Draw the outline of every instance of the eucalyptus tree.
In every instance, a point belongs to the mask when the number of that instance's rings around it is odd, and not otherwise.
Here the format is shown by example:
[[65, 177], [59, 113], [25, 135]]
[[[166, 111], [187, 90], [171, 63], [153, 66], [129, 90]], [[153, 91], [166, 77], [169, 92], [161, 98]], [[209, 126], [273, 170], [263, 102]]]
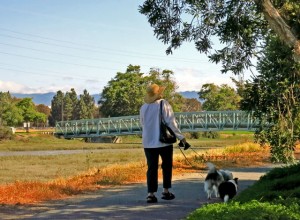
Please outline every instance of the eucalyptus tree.
[[262, 57], [258, 62], [258, 68], [259, 74], [245, 84], [245, 88], [241, 107], [246, 110], [253, 111], [254, 115], [260, 123], [256, 135], [257, 140], [262, 144], [270, 144], [273, 161], [293, 162], [294, 158], [293, 152], [300, 135], [300, 64], [296, 62], [290, 49], [275, 36], [269, 36], [266, 48]]
[[222, 72], [226, 72], [230, 71], [236, 74], [242, 73], [245, 68], [251, 67], [253, 57], [258, 56], [262, 48], [261, 43], [272, 29], [289, 48], [293, 53], [295, 60], [300, 61], [300, 26], [299, 17], [300, 13], [299, 0], [232, 0], [228, 1], [220, 0], [177, 0], [173, 1], [167, 0], [146, 0], [139, 8], [140, 13], [144, 14], [153, 28], [155, 36], [164, 43], [168, 45], [165, 53], [170, 54], [175, 49], [179, 48], [184, 42], [194, 42], [196, 49], [201, 53], [207, 54], [211, 61], [217, 63], [222, 63]]

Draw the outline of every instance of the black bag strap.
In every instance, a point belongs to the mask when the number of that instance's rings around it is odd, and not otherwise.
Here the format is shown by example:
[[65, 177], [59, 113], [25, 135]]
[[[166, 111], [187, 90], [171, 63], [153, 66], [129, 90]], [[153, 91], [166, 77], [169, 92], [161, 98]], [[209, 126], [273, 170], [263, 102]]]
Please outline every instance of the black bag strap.
[[161, 100], [160, 105], [160, 120], [161, 122], [164, 121], [163, 116], [163, 111], [162, 113], [163, 105], [162, 107], [163, 101], [164, 100]]

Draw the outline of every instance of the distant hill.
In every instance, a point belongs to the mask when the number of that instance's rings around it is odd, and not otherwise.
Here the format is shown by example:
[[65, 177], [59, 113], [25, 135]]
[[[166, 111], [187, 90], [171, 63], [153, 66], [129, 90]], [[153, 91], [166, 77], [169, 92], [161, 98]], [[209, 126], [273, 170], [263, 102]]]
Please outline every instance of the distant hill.
[[[51, 101], [56, 94], [57, 93], [51, 92], [47, 93], [33, 93], [29, 94], [13, 93], [11, 95], [18, 98], [32, 98], [34, 103], [37, 104], [43, 104], [47, 106], [51, 106]], [[100, 98], [100, 95], [98, 94], [93, 94], [92, 97], [94, 97], [95, 102], [97, 103]]]
[[[51, 92], [47, 93], [37, 93], [27, 94], [15, 93], [11, 93], [14, 97], [21, 98], [32, 98], [34, 103], [37, 104], [43, 104], [47, 106], [51, 106], [51, 101], [56, 94], [57, 93]], [[202, 102], [199, 98], [199, 96], [197, 92], [195, 91], [185, 91], [183, 92], [179, 92], [183, 97], [188, 98], [195, 98], [199, 101]], [[96, 103], [99, 101], [100, 97], [100, 95], [98, 94], [94, 94], [90, 95], [95, 98], [94, 99]]]
[[47, 106], [49, 106], [51, 105], [51, 101], [56, 93], [52, 92], [48, 92], [50, 93], [36, 93], [28, 94], [14, 93], [10, 94], [18, 98], [32, 98], [34, 103], [37, 104], [43, 104]]
[[179, 92], [183, 97], [188, 98], [194, 98], [198, 100], [199, 102], [203, 103], [203, 100], [200, 99], [199, 96], [198, 92], [194, 91], [185, 91], [183, 92]]

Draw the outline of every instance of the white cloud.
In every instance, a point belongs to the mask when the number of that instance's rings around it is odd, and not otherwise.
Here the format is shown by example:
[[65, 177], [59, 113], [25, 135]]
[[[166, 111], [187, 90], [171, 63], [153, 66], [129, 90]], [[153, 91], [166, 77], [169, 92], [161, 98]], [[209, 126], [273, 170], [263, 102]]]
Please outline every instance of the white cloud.
[[185, 68], [187, 69], [177, 69], [174, 74], [175, 80], [179, 86], [178, 91], [200, 91], [201, 88], [203, 84], [209, 83], [213, 83], [217, 85], [226, 84], [230, 86], [234, 87], [234, 84], [230, 78], [231, 76], [230, 74], [212, 73], [208, 73], [210, 72], [204, 73], [203, 71], [190, 68]]
[[8, 81], [0, 81], [0, 91], [5, 92], [10, 91], [8, 92], [16, 93], [20, 93], [21, 91], [25, 91], [26, 89], [26, 87], [25, 86], [14, 82]]
[[10, 81], [0, 81], [0, 91], [5, 92], [9, 91], [11, 93], [22, 93], [22, 94], [39, 93], [56, 92], [59, 90], [66, 92], [64, 91], [69, 91], [69, 90], [74, 87], [67, 85], [62, 86], [58, 85], [50, 85], [46, 87], [38, 87], [36, 88]]

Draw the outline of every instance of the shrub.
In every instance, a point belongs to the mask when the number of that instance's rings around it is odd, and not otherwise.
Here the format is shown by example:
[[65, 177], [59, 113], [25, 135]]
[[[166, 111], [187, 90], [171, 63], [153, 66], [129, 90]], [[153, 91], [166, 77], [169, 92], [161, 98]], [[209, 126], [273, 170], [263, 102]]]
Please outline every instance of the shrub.
[[272, 202], [278, 198], [287, 199], [291, 199], [295, 198], [299, 200], [300, 198], [300, 173], [299, 171], [300, 167], [300, 163], [295, 165], [287, 166], [279, 168], [275, 168], [270, 171], [265, 175], [260, 178], [260, 180], [255, 183], [250, 187], [246, 190], [241, 192], [235, 199], [240, 202], [244, 202], [254, 199], [261, 201]]
[[271, 180], [275, 179], [284, 178], [291, 175], [295, 174], [299, 174], [300, 167], [300, 163], [296, 164], [294, 164], [286, 167], [284, 168], [280, 167], [272, 169], [268, 174], [263, 176], [262, 179], [263, 180]]
[[267, 202], [263, 203], [258, 202], [256, 199], [252, 201], [247, 203], [241, 204], [237, 202], [231, 202], [227, 204], [224, 203], [212, 204], [204, 206], [198, 209], [192, 213], [186, 218], [189, 220], [196, 220], [200, 219], [211, 220], [229, 220], [252, 219], [258, 219], [256, 220], [265, 219], [270, 219], [274, 220], [278, 219], [293, 220], [300, 220], [300, 208], [298, 204], [294, 204], [288, 207], [284, 206], [280, 204], [272, 204]]
[[190, 138], [193, 139], [199, 139], [201, 137], [201, 133], [199, 132], [191, 132], [190, 134]]
[[207, 138], [215, 139], [220, 137], [220, 133], [215, 131], [205, 131], [202, 133], [202, 137]]
[[186, 139], [192, 139], [192, 137], [191, 132], [185, 132], [184, 135]]
[[7, 139], [12, 139], [13, 137], [14, 136], [12, 131], [10, 127], [8, 127], [0, 126], [0, 140]]

